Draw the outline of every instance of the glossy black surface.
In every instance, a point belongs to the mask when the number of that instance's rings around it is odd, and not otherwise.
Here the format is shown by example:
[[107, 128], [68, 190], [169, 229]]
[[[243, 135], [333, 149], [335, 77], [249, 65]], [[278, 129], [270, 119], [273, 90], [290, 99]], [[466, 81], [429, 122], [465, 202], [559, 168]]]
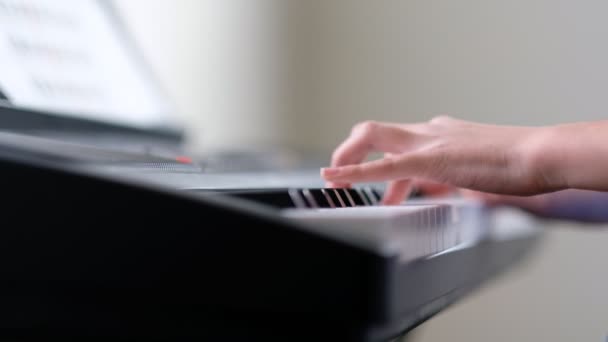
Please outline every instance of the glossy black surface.
[[[299, 210], [308, 210], [314, 198], [322, 198], [324, 188], [206, 192], [185, 191], [135, 182], [55, 163], [0, 148], [0, 186], [3, 190], [4, 227], [0, 232], [0, 337], [9, 340], [110, 340], [173, 341], [177, 340], [246, 341], [385, 341], [410, 330], [518, 260], [535, 244], [535, 236], [483, 240], [470, 246], [429, 258], [403, 259], [400, 249], [385, 250], [374, 246], [394, 245], [395, 241], [374, 225], [365, 232], [373, 244], [360, 244], [337, 235], [320, 234], [325, 228], [280, 216], [280, 206], [302, 205]], [[366, 210], [380, 196], [372, 189], [363, 188], [340, 192], [359, 198]]]

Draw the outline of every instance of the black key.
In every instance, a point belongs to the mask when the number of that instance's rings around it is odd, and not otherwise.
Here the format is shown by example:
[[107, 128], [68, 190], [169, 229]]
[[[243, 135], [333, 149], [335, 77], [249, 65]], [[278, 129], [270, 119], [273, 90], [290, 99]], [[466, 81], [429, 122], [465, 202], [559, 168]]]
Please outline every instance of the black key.
[[348, 193], [348, 189], [336, 189], [336, 193], [339, 198], [342, 199], [342, 203], [343, 201], [345, 207], [354, 207], [355, 203], [352, 198], [350, 194]]
[[350, 188], [352, 189], [346, 189], [346, 190], [350, 195], [356, 207], [357, 206], [363, 206], [365, 205], [365, 201], [362, 198], [362, 196], [359, 190], [358, 189], [354, 189]]
[[315, 198], [312, 194], [312, 192], [308, 189], [302, 189], [298, 191], [307, 203], [309, 208], [318, 208], [319, 206]]
[[370, 197], [371, 197], [375, 200], [373, 201], [377, 203], [381, 202], [382, 198], [382, 195], [377, 189], [370, 187], [368, 189], [367, 187], [369, 194], [370, 192]]
[[333, 201], [336, 207], [343, 207], [341, 199], [338, 195], [337, 189], [326, 189], [327, 192]]
[[329, 208], [330, 206], [329, 202], [326, 197], [325, 194], [322, 193], [321, 189], [309, 189], [310, 192], [314, 198], [319, 208]]
[[373, 192], [371, 192], [370, 188], [366, 187], [360, 189], [361, 194], [364, 195], [361, 197], [365, 199], [363, 200], [366, 201], [366, 205], [376, 205], [378, 201]]
[[331, 196], [336, 194], [335, 193], [333, 189], [321, 189], [321, 192], [325, 197], [328, 202], [330, 207], [333, 208], [340, 206], [339, 202], [337, 201], [335, 197], [333, 197]]
[[336, 190], [341, 196], [345, 206], [348, 207], [354, 207], [355, 205], [354, 201], [352, 197], [349, 192], [349, 189], [336, 189]]

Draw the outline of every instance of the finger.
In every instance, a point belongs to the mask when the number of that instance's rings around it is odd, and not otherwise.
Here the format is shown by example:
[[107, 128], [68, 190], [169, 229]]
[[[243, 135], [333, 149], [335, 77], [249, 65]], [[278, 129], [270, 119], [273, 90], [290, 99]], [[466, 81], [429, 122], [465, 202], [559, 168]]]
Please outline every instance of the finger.
[[399, 204], [405, 200], [405, 199], [410, 193], [412, 189], [412, 182], [409, 180], [398, 180], [396, 181], [392, 181], [388, 183], [385, 193], [382, 200], [382, 204], [387, 205], [394, 205]]
[[388, 181], [396, 179], [406, 179], [419, 178], [426, 179], [427, 167], [430, 158], [417, 155], [401, 155], [398, 157], [385, 158], [355, 165], [349, 165], [340, 167], [326, 168], [321, 170], [322, 177], [331, 182], [347, 183], [366, 182]]
[[489, 205], [499, 205], [503, 203], [507, 198], [507, 196], [497, 194], [489, 193], [482, 192], [468, 189], [461, 189], [460, 191], [461, 195], [465, 198], [479, 200]]
[[[387, 205], [395, 205], [401, 203], [411, 192], [413, 188], [413, 181], [405, 179], [403, 180], [397, 180], [388, 182], [384, 195], [382, 199], [382, 204]], [[386, 158], [391, 158], [395, 157], [395, 154], [391, 153], [385, 153], [384, 156]]]
[[332, 182], [326, 182], [325, 185], [325, 187], [330, 188], [351, 188], [351, 184], [346, 183]]
[[404, 147], [413, 134], [395, 125], [372, 122], [365, 122], [355, 126], [350, 136], [341, 144], [336, 149], [332, 155], [331, 166], [334, 167], [362, 163], [370, 152], [375, 151], [397, 153], [402, 152]]
[[417, 181], [413, 183], [413, 187], [416, 191], [418, 193], [422, 196], [434, 197], [438, 197], [447, 195], [456, 191], [455, 187], [449, 185], [437, 183], [426, 181]]
[[[331, 165], [335, 167], [361, 163], [371, 151], [382, 149], [393, 151], [398, 144], [396, 135], [397, 127], [386, 124], [378, 123], [369, 121], [358, 124], [353, 129], [350, 136], [335, 150], [332, 156]], [[326, 186], [332, 188], [350, 188], [351, 184], [347, 183], [335, 182], [326, 182]]]

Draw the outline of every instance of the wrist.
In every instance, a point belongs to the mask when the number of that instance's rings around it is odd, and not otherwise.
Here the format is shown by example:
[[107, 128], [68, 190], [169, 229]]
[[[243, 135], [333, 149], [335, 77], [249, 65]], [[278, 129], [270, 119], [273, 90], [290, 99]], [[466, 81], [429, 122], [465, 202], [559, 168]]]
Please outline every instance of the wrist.
[[565, 126], [544, 126], [546, 127], [531, 128], [527, 136], [522, 140], [518, 147], [519, 153], [522, 157], [523, 163], [524, 174], [527, 174], [532, 186], [537, 193], [549, 192], [553, 191], [562, 190], [570, 187], [566, 154], [567, 156], [566, 146], [568, 139], [568, 135], [564, 133]]

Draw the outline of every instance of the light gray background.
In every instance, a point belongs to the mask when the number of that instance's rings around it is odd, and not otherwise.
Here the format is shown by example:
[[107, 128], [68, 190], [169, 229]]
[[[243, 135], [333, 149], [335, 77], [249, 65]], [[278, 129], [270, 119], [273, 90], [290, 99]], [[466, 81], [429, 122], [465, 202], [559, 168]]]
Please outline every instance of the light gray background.
[[[440, 0], [302, 0], [116, 0], [138, 41], [179, 107], [178, 118], [186, 125], [190, 144], [195, 151], [273, 146], [289, 149], [320, 151], [328, 154], [357, 121], [368, 119], [402, 121], [425, 120], [440, 113], [483, 122], [535, 125], [608, 117], [608, 2], [597, 0]], [[549, 239], [526, 265], [500, 279], [421, 326], [416, 335], [418, 341], [604, 341], [608, 333], [608, 229], [548, 223]]]

